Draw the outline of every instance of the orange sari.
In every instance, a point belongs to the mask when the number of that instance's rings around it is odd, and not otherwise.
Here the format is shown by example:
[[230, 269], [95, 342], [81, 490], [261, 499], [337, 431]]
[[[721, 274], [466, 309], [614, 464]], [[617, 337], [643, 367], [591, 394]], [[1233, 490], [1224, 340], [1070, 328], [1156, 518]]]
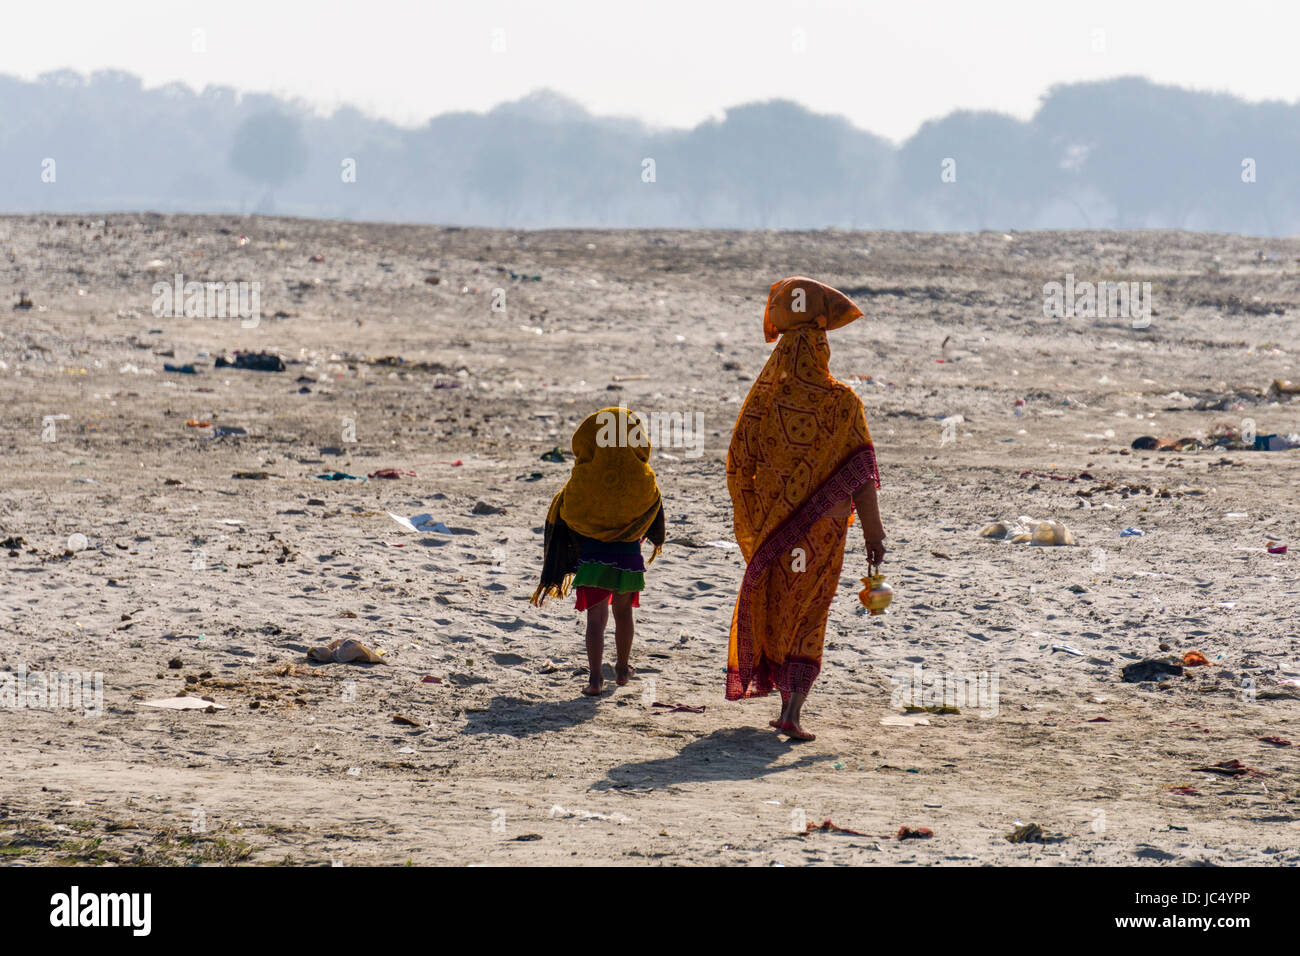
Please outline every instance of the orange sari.
[[820, 671], [827, 616], [841, 570], [852, 495], [869, 480], [880, 486], [875, 456], [862, 404], [851, 388], [831, 377], [826, 330], [843, 326], [864, 314], [844, 294], [805, 277], [795, 277], [773, 284], [763, 319], [766, 341], [780, 339], [746, 399], [734, 429], [727, 460], [728, 486], [733, 504], [735, 534], [747, 566], [731, 623], [726, 692], [728, 700], [767, 695], [776, 686], [783, 694], [808, 692]]

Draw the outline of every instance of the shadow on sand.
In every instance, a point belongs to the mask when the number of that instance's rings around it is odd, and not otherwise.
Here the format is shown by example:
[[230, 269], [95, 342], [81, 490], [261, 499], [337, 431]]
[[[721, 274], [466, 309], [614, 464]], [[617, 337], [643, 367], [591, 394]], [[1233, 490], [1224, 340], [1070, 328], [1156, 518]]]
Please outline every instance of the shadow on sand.
[[594, 716], [597, 702], [594, 698], [580, 697], [576, 699], [559, 701], [530, 701], [512, 697], [499, 696], [493, 698], [486, 711], [468, 712], [465, 732], [469, 734], [505, 734], [519, 738], [573, 727], [588, 721]]
[[720, 729], [685, 746], [674, 756], [621, 765], [611, 769], [604, 780], [594, 784], [593, 789], [609, 789], [632, 786], [661, 786], [690, 782], [755, 780], [770, 774], [809, 767], [833, 759], [825, 754], [811, 754], [777, 766], [776, 761], [791, 751], [805, 745], [795, 744], [768, 729], [744, 727]]

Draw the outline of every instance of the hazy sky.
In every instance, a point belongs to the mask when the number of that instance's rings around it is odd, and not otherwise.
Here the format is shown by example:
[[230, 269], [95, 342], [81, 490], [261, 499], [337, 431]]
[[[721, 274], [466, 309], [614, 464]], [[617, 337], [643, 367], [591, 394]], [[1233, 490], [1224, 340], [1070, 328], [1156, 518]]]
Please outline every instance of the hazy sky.
[[1296, 45], [1300, 32], [1300, 3], [1136, 0], [1080, 2], [777, 0], [425, 0], [220, 0], [5, 0], [0, 15], [4, 47], [0, 71], [30, 79], [50, 69], [121, 69], [137, 74], [151, 87], [178, 80], [196, 88], [214, 84], [297, 97], [325, 110], [346, 103], [410, 126], [452, 109], [480, 111], [546, 86], [573, 98], [595, 113], [634, 116], [660, 126], [691, 126], [731, 105], [775, 97], [792, 98], [818, 111], [844, 115], [861, 127], [900, 141], [925, 121], [957, 108], [994, 109], [1027, 118], [1051, 84], [1132, 74], [1196, 89], [1231, 92], [1251, 100], [1300, 98]]

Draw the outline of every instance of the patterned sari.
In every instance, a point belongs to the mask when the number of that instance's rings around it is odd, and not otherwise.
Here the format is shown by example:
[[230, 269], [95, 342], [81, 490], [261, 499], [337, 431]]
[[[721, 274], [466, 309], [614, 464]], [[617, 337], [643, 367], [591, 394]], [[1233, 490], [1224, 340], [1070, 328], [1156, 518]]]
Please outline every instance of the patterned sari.
[[811, 279], [796, 277], [772, 285], [764, 320], [767, 341], [780, 339], [749, 393], [734, 429], [727, 462], [728, 485], [733, 504], [735, 534], [747, 566], [731, 623], [726, 692], [727, 700], [766, 695], [772, 691], [808, 693], [820, 670], [827, 617], [842, 567], [852, 494], [869, 480], [879, 485], [878, 467], [862, 404], [851, 388], [830, 376], [826, 330], [840, 327], [863, 315], [844, 294]]

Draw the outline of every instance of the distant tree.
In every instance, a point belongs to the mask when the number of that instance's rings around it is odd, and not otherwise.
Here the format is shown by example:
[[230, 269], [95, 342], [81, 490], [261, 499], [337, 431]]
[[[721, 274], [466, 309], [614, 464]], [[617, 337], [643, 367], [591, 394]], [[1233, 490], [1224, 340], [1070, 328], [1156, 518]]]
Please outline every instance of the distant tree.
[[272, 191], [300, 177], [306, 168], [308, 154], [300, 123], [296, 118], [274, 111], [264, 111], [249, 117], [237, 128], [230, 156], [230, 165], [235, 171], [248, 180], [267, 187], [261, 205], [270, 209]]

